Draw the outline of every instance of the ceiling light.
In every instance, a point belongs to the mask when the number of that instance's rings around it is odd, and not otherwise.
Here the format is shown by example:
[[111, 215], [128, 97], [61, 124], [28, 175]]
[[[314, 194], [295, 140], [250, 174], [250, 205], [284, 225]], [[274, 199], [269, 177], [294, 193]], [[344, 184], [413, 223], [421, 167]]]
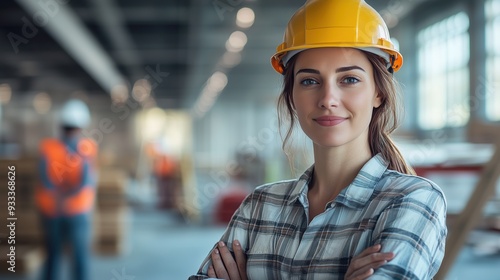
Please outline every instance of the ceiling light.
[[245, 7], [246, 8], [241, 8], [237, 13], [236, 23], [239, 27], [244, 28], [248, 28], [252, 26], [254, 22], [255, 18], [255, 15], [252, 9]]
[[145, 100], [150, 96], [151, 90], [151, 86], [150, 82], [146, 79], [138, 79], [134, 84], [132, 91], [132, 95], [135, 100], [141, 102]]
[[200, 118], [209, 111], [216, 101], [219, 95], [228, 83], [228, 78], [223, 72], [217, 71], [207, 80], [207, 83], [200, 94], [200, 95], [194, 106], [193, 111], [196, 117]]
[[247, 37], [244, 32], [238, 31], [236, 31], [231, 34], [229, 38], [226, 42], [226, 49], [231, 52], [237, 52], [242, 51], [247, 42]]
[[219, 92], [223, 90], [227, 84], [228, 80], [227, 75], [219, 71], [217, 71], [210, 77], [207, 84], [207, 88], [211, 91]]
[[127, 86], [126, 86], [122, 84], [118, 84], [114, 86], [111, 91], [111, 98], [114, 104], [115, 103], [125, 103], [128, 99], [129, 95]]

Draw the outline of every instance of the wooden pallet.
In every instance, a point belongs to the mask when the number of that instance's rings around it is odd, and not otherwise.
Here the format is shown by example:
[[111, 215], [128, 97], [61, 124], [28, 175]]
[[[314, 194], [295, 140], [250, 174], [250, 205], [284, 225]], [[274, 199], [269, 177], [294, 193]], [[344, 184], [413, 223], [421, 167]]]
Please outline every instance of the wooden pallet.
[[129, 211], [125, 208], [121, 208], [117, 209], [100, 209], [95, 213], [94, 218], [93, 249], [97, 254], [108, 255], [118, 255], [124, 252], [126, 241], [126, 233], [128, 229]]

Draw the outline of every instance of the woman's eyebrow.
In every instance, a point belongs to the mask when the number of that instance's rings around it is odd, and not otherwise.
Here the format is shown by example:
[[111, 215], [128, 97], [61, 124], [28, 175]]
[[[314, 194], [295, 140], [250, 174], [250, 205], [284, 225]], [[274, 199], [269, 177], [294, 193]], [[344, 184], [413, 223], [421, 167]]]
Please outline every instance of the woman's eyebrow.
[[320, 72], [318, 70], [305, 68], [303, 69], [301, 69], [296, 72], [296, 76], [297, 75], [300, 73], [307, 73], [320, 74]]
[[[337, 73], [342, 72], [344, 72], [352, 70], [360, 70], [364, 72], [366, 72], [364, 69], [358, 66], [354, 65], [355, 66], [348, 66], [337, 68], [335, 72]], [[319, 71], [315, 69], [305, 68], [297, 71], [295, 75], [297, 75], [300, 73], [305, 73], [320, 74], [320, 71]]]
[[362, 70], [360, 71], [367, 72], [364, 69], [358, 66], [345, 66], [347, 67], [343, 67], [337, 68], [335, 72], [337, 73], [342, 72], [344, 72], [357, 69], [358, 70]]

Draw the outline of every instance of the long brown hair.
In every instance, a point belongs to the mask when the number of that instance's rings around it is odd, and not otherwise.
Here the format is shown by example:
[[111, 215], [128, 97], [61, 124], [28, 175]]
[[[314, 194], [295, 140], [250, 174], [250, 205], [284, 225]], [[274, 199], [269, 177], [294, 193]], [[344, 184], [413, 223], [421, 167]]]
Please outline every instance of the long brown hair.
[[[374, 109], [369, 127], [369, 145], [373, 155], [380, 153], [389, 164], [388, 168], [406, 174], [415, 175], [415, 172], [411, 166], [407, 164], [399, 150], [391, 139], [390, 135], [399, 125], [399, 118], [400, 112], [403, 108], [399, 100], [399, 87], [397, 82], [387, 68], [385, 60], [377, 55], [363, 51], [373, 67], [374, 79], [377, 91], [381, 96], [382, 101], [380, 106]], [[278, 99], [278, 118], [280, 129], [287, 121], [288, 127], [284, 135], [282, 134], [283, 143], [282, 148], [289, 157], [287, 145], [291, 139], [292, 134], [297, 121], [297, 116], [294, 107], [292, 95], [293, 91], [294, 77], [293, 72], [296, 60], [298, 55], [294, 55], [288, 63], [283, 75], [283, 89]]]

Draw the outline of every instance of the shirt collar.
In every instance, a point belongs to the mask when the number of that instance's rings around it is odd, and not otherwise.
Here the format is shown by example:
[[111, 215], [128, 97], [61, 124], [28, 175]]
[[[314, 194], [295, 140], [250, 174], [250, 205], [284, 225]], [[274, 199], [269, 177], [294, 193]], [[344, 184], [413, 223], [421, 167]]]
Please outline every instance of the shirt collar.
[[[334, 201], [342, 204], [348, 207], [355, 208], [363, 207], [369, 201], [375, 186], [380, 180], [388, 166], [388, 163], [383, 159], [381, 154], [377, 154], [370, 159], [362, 168], [353, 181], [348, 187], [344, 188]], [[290, 196], [289, 204], [293, 203], [301, 196], [307, 195], [308, 186], [313, 174], [314, 165], [310, 166], [296, 181]]]
[[290, 194], [290, 198], [288, 202], [288, 204], [292, 204], [293, 203], [302, 196], [307, 196], [308, 186], [313, 174], [314, 168], [314, 164], [304, 171], [304, 172], [294, 183], [293, 189], [292, 190]]

